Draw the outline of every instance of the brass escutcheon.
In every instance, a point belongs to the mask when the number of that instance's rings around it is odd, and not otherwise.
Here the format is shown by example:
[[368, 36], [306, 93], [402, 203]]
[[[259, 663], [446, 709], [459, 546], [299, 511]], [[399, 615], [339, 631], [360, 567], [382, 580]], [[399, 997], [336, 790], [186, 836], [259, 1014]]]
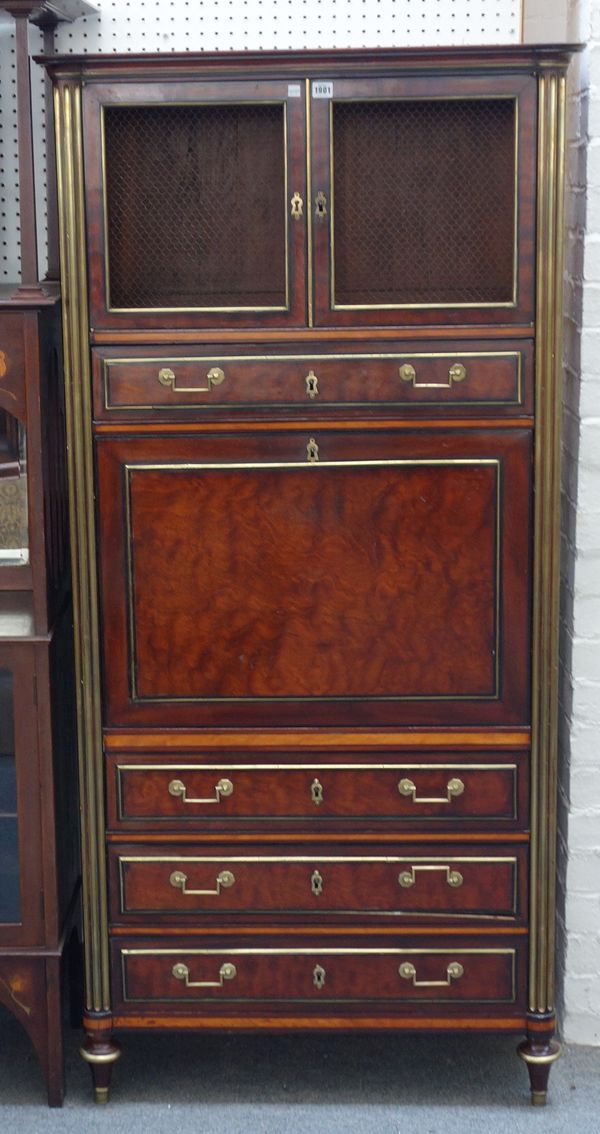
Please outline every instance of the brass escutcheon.
[[323, 191], [319, 191], [316, 195], [315, 202], [315, 217], [318, 219], [324, 219], [327, 215], [327, 199]]
[[318, 989], [322, 989], [324, 987], [326, 976], [325, 969], [321, 965], [317, 964], [313, 971], [313, 982], [314, 986]]
[[310, 399], [314, 399], [318, 394], [318, 378], [312, 369], [311, 369], [305, 379], [307, 395]]
[[306, 451], [306, 458], [309, 463], [317, 463], [319, 460], [319, 446], [314, 438], [310, 438], [307, 444]]
[[323, 888], [323, 879], [319, 871], [315, 870], [311, 877], [311, 889], [313, 894], [317, 896], [321, 895]]
[[295, 191], [291, 199], [291, 215], [293, 219], [297, 220], [301, 218], [303, 213], [303, 200], [301, 196], [298, 192]]
[[319, 780], [315, 778], [311, 786], [311, 796], [312, 800], [318, 807], [323, 801], [324, 790], [322, 785]]

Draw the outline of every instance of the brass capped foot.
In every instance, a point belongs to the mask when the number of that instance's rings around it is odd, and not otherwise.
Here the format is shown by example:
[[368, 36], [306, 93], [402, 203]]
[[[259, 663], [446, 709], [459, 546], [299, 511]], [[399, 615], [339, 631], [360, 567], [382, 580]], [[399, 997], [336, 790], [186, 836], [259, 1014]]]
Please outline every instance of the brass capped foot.
[[517, 1049], [519, 1055], [526, 1064], [529, 1073], [531, 1092], [531, 1102], [533, 1106], [546, 1106], [548, 1081], [551, 1066], [560, 1056], [562, 1052], [561, 1046], [555, 1039], [545, 1043], [536, 1042], [530, 1038], [522, 1042]]
[[102, 1040], [89, 1037], [79, 1052], [86, 1063], [90, 1066], [93, 1081], [94, 1103], [104, 1105], [108, 1103], [110, 1081], [113, 1065], [120, 1058], [121, 1052], [120, 1046], [112, 1038]]

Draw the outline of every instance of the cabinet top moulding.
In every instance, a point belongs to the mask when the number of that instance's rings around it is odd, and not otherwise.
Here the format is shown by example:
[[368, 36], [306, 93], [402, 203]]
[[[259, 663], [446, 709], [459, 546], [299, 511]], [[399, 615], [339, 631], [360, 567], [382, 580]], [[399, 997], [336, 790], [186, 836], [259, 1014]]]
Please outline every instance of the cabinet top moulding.
[[262, 76], [289, 78], [294, 72], [299, 75], [327, 73], [328, 77], [338, 77], [349, 72], [355, 75], [359, 65], [362, 77], [373, 72], [380, 76], [401, 69], [407, 73], [451, 74], [494, 70], [526, 73], [543, 68], [566, 68], [572, 54], [583, 49], [583, 45], [528, 44], [504, 46], [431, 47], [311, 50], [297, 51], [153, 53], [135, 54], [38, 56], [35, 61], [45, 65], [53, 78], [96, 80], [101, 81], [116, 78], [133, 82], [158, 74], [165, 78], [207, 77], [217, 70], [220, 79], [258, 70]]

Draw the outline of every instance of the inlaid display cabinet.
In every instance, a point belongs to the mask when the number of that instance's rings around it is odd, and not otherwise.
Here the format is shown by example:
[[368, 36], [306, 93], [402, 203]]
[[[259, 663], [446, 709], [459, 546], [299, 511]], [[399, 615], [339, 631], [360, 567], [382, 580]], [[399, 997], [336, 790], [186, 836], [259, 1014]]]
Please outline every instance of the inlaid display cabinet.
[[48, 64], [55, 86], [75, 588], [84, 859], [87, 994], [85, 1058], [92, 1068], [97, 1099], [106, 1100], [120, 1030], [461, 1030], [520, 1033], [535, 1104], [544, 1102], [550, 1065], [556, 1057], [553, 967], [562, 188], [566, 47], [57, 58]]
[[[68, 987], [77, 967], [79, 875], [78, 818], [72, 623], [69, 553], [65, 412], [61, 368], [61, 299], [57, 282], [39, 281], [28, 29], [30, 21], [44, 28], [46, 49], [51, 50], [55, 26], [92, 10], [80, 0], [0, 0], [0, 31], [14, 35], [14, 109], [17, 128], [18, 266], [14, 281], [0, 285], [0, 1003], [20, 1021], [36, 1050], [45, 1077], [49, 1105], [60, 1106], [64, 1095], [63, 1008]], [[56, 281], [54, 258], [56, 231], [50, 189], [47, 198], [49, 279]], [[11, 99], [11, 82], [6, 78], [3, 95]], [[52, 169], [52, 144], [47, 145], [47, 159]], [[2, 150], [13, 152], [5, 137]]]

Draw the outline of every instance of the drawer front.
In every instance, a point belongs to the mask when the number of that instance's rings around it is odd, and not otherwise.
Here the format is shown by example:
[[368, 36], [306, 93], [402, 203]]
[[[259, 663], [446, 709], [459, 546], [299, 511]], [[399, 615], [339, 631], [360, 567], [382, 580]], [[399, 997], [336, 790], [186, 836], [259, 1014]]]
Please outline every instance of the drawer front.
[[113, 349], [94, 352], [96, 419], [112, 420], [131, 413], [134, 419], [159, 411], [172, 414], [225, 409], [293, 407], [305, 409], [314, 416], [327, 406], [360, 407], [376, 406], [405, 407], [508, 407], [513, 412], [529, 404], [531, 349], [529, 344], [470, 345], [463, 352], [452, 343], [427, 352], [403, 344], [397, 351], [374, 352], [368, 348], [351, 353], [301, 353], [261, 356], [220, 353], [147, 353], [142, 356]]
[[185, 1006], [197, 1001], [217, 1006], [219, 1001], [308, 1002], [317, 1010], [328, 1002], [388, 1004], [451, 1003], [514, 1003], [517, 999], [517, 949], [507, 946], [468, 949], [461, 944], [442, 948], [354, 947], [317, 947], [167, 948], [115, 947], [122, 986], [115, 997], [126, 1005], [159, 1002]]
[[320, 916], [338, 913], [356, 916], [430, 914], [452, 917], [498, 917], [514, 919], [522, 915], [525, 881], [526, 853], [523, 847], [479, 847], [457, 855], [457, 847], [394, 848], [395, 853], [383, 854], [374, 847], [334, 854], [295, 847], [273, 854], [236, 846], [233, 854], [223, 855], [222, 850], [202, 847], [168, 848], [110, 848], [112, 911], [115, 922], [155, 913], [179, 920], [204, 915], [279, 913]]
[[314, 822], [370, 820], [402, 820], [403, 824], [460, 823], [481, 821], [515, 825], [525, 821], [526, 757], [496, 761], [489, 758], [465, 764], [458, 757], [443, 763], [400, 761], [381, 764], [375, 755], [372, 763], [260, 765], [242, 764], [154, 763], [112, 758], [113, 770], [109, 777], [110, 825], [115, 828], [153, 826], [182, 830], [189, 825], [205, 830], [208, 821], [227, 827], [244, 822], [297, 820]]

